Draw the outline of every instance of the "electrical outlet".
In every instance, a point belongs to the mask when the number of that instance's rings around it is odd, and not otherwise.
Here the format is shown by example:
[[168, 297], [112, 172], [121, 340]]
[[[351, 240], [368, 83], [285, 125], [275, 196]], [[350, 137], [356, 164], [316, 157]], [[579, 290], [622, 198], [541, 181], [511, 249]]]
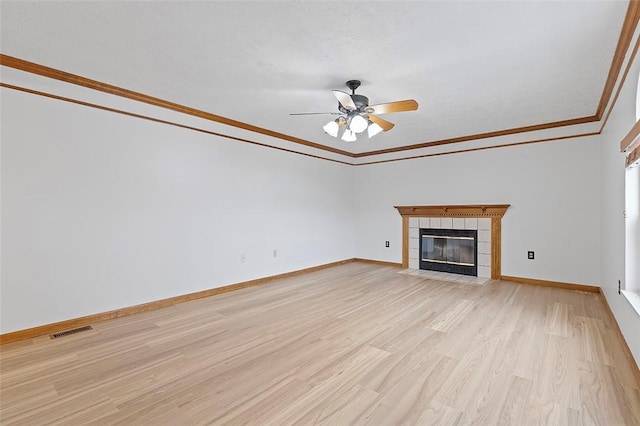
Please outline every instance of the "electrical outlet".
[[534, 260], [535, 258], [535, 256], [534, 251], [528, 251], [527, 254], [527, 258], [530, 260]]
[[240, 261], [241, 263], [245, 263], [246, 259], [246, 255], [245, 254], [241, 254], [240, 257]]
[[277, 257], [277, 251], [275, 248], [273, 251], [273, 256], [274, 258]]
[[390, 245], [389, 241], [385, 241], [385, 247], [388, 247], [386, 248], [390, 247]]

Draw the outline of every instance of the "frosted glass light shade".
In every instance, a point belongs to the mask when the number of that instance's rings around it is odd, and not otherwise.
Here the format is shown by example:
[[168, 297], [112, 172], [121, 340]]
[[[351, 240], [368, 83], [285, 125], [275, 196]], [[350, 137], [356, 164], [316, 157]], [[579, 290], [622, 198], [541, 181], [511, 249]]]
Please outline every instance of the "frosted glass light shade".
[[342, 140], [348, 142], [352, 142], [357, 140], [356, 133], [349, 129], [345, 129], [344, 134], [343, 132]]
[[337, 137], [339, 129], [339, 124], [335, 121], [331, 121], [324, 126], [323, 125], [323, 130], [328, 134], [333, 137]]
[[360, 133], [367, 129], [368, 123], [367, 119], [366, 119], [360, 115], [355, 115], [351, 120], [349, 127], [352, 131], [356, 133]]
[[368, 132], [368, 137], [371, 138], [379, 133], [383, 131], [383, 128], [379, 125], [376, 123], [371, 123], [368, 128], [367, 130]]

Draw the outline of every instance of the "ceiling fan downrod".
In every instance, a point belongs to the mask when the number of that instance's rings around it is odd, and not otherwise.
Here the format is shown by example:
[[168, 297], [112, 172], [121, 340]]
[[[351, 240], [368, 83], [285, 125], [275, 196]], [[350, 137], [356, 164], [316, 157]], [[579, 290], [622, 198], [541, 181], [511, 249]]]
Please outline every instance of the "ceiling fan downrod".
[[355, 90], [361, 85], [361, 81], [357, 80], [350, 80], [346, 82], [346, 86], [350, 88], [352, 91], [352, 95], [355, 95]]

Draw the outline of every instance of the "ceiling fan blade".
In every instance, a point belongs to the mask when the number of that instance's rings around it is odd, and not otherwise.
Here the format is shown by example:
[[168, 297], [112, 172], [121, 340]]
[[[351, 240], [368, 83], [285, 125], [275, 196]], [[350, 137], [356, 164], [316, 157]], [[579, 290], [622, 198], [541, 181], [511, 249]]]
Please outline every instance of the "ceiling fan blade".
[[383, 131], [387, 131], [391, 129], [395, 126], [394, 124], [381, 118], [371, 114], [368, 115], [369, 120], [370, 120], [375, 123], [382, 127]]
[[319, 113], [313, 112], [309, 112], [311, 113], [291, 113], [288, 115], [340, 115], [340, 113], [336, 112], [322, 112], [324, 113], [317, 112]]
[[357, 107], [354, 102], [350, 95], [348, 93], [337, 90], [332, 90], [333, 93], [343, 107], [348, 110], [353, 110], [357, 109]]
[[410, 100], [405, 100], [387, 103], [372, 105], [366, 107], [365, 111], [370, 114], [381, 114], [399, 112], [417, 110], [418, 108], [418, 103], [412, 99], [408, 99]]

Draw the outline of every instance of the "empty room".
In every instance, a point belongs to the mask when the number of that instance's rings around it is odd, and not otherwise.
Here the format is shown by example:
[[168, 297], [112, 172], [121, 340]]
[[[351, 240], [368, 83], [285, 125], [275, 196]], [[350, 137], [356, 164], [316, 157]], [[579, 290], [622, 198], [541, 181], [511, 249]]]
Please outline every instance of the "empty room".
[[615, 0], [573, 1], [1, 1], [0, 6], [0, 253], [0, 425], [97, 424], [549, 425], [640, 425], [640, 125], [640, 1]]

